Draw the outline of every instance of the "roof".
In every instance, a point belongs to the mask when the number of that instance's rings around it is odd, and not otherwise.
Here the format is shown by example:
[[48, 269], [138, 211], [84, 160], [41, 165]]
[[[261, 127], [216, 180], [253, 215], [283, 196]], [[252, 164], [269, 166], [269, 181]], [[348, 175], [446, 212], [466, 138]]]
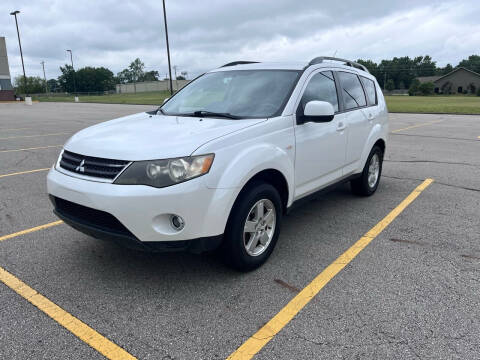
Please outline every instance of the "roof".
[[418, 77], [415, 79], [419, 80], [420, 83], [434, 82], [443, 76], [425, 76], [423, 77]]
[[360, 73], [370, 74], [359, 69], [333, 61], [325, 61], [315, 64], [311, 64], [308, 62], [256, 62], [246, 63], [230, 66], [224, 66], [210, 71], [213, 72], [222, 71], [239, 70], [303, 70], [308, 67], [316, 68], [329, 67], [334, 67], [346, 69], [350, 70], [354, 70]]
[[302, 62], [253, 62], [246, 64], [240, 64], [231, 66], [227, 66], [216, 69], [211, 71], [219, 71], [240, 70], [257, 70], [264, 69], [287, 70], [303, 70], [308, 63]]
[[454, 73], [459, 71], [462, 70], [466, 71], [472, 74], [472, 75], [480, 77], [480, 74], [478, 73], [463, 67], [459, 67], [450, 72], [445, 75], [438, 77], [439, 78], [435, 80], [435, 82], [440, 80], [441, 79], [451, 75]]

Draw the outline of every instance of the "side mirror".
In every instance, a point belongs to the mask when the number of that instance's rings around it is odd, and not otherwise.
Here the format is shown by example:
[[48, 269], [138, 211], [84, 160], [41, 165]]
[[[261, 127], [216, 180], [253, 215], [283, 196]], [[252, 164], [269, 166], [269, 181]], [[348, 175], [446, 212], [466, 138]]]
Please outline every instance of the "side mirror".
[[333, 120], [335, 111], [331, 103], [323, 101], [318, 101], [314, 100], [316, 101], [311, 101], [306, 104], [303, 114], [301, 117], [301, 123], [312, 122], [328, 122]]
[[163, 104], [165, 104], [169, 99], [169, 97], [168, 97], [164, 99]]

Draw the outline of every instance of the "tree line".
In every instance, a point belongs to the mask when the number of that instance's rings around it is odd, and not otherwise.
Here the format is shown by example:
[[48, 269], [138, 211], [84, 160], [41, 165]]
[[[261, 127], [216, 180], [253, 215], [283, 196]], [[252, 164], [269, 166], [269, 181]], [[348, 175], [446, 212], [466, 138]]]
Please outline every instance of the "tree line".
[[[71, 92], [102, 92], [114, 90], [116, 84], [134, 83], [146, 81], [155, 81], [160, 79], [158, 71], [145, 71], [145, 65], [138, 57], [126, 68], [115, 75], [112, 71], [104, 67], [85, 67], [74, 71], [71, 65], [60, 66], [61, 75], [56, 79], [51, 79], [46, 82], [40, 77], [27, 77], [26, 86], [22, 75], [15, 78], [16, 93]], [[459, 66], [480, 73], [480, 55], [472, 55], [461, 61], [455, 67], [449, 64], [443, 67], [438, 67], [430, 55], [411, 58], [407, 56], [384, 60], [377, 63], [371, 60], [360, 59], [356, 61], [365, 66], [377, 79], [381, 87], [388, 90], [399, 89], [408, 89], [417, 85], [414, 79], [418, 77], [441, 75], [447, 74]], [[186, 79], [187, 72], [183, 72], [176, 78], [179, 80]]]
[[[134, 83], [148, 81], [156, 81], [160, 80], [159, 71], [145, 71], [145, 65], [138, 57], [126, 68], [115, 75], [112, 71], [104, 67], [91, 67], [89, 66], [74, 70], [71, 65], [60, 66], [61, 75], [56, 79], [50, 79], [46, 82], [41, 77], [31, 76], [27, 76], [26, 83], [23, 75], [17, 76], [14, 80], [15, 89], [18, 94], [30, 94], [50, 92], [86, 93], [91, 92], [106, 92], [114, 90], [116, 84]], [[177, 80], [185, 80], [188, 72], [183, 72], [177, 76]]]
[[466, 59], [462, 60], [455, 67], [449, 64], [443, 67], [437, 67], [436, 63], [429, 55], [412, 58], [407, 56], [403, 57], [395, 57], [390, 60], [383, 60], [378, 63], [368, 60], [359, 59], [357, 62], [365, 66], [371, 74], [375, 76], [381, 87], [388, 90], [401, 89], [410, 89], [415, 78], [429, 76], [440, 76], [448, 74], [456, 68], [463, 67], [475, 72], [480, 73], [480, 55], [471, 55]]

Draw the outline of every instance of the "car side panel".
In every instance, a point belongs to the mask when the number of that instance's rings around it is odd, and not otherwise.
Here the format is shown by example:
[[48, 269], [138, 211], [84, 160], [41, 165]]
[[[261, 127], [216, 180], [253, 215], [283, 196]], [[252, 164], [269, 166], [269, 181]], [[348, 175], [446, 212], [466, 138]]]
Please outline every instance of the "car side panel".
[[374, 144], [380, 139], [384, 141], [386, 145], [388, 141], [389, 122], [388, 121], [388, 111], [386, 105], [385, 100], [378, 84], [375, 79], [378, 99], [378, 105], [376, 106], [368, 107], [360, 110], [366, 113], [367, 118], [371, 113], [373, 116], [373, 120], [369, 121], [371, 123], [367, 138], [361, 150], [361, 155], [358, 161], [348, 165], [345, 170], [345, 174], [348, 175], [354, 174], [362, 172], [369, 154]]

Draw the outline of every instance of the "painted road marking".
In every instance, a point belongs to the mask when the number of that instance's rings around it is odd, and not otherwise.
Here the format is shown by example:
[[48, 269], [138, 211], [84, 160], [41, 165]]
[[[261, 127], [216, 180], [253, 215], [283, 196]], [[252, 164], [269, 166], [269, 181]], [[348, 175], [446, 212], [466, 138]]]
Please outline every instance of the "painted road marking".
[[15, 136], [0, 138], [0, 140], [4, 140], [20, 138], [25, 138], [40, 137], [53, 136], [58, 135], [71, 134], [71, 132], [62, 132], [60, 133], [41, 134], [39, 135], [29, 135]]
[[122, 348], [105, 337], [72, 315], [61, 308], [13, 275], [0, 266], [0, 281], [47, 315], [55, 321], [108, 359], [137, 359]]
[[348, 264], [374, 239], [411, 203], [435, 180], [432, 179], [426, 179], [384, 218], [376, 225], [371, 229], [352, 246], [325, 269], [268, 322], [234, 352], [229, 356], [227, 360], [245, 360], [250, 359], [254, 356], [300, 312], [321, 290], [336, 275]]
[[5, 240], [23, 235], [45, 229], [51, 227], [59, 225], [63, 223], [64, 222], [61, 220], [49, 223], [21, 231], [14, 233], [8, 235], [0, 236], [0, 242]]
[[32, 173], [44, 171], [50, 170], [50, 168], [41, 168], [43, 169], [38, 169], [26, 171], [19, 172], [13, 173], [11, 173], [0, 175], [0, 179], [1, 178], [18, 175]]
[[394, 133], [410, 129], [426, 126], [445, 121], [446, 120], [436, 120], [438, 121], [433, 121], [431, 122], [414, 125], [408, 127], [395, 130], [392, 131], [392, 133]]
[[35, 150], [51, 148], [60, 147], [63, 145], [52, 145], [50, 146], [36, 147], [28, 148], [16, 149], [4, 150], [0, 150], [0, 153], [4, 153], [15, 152], [24, 151]]

